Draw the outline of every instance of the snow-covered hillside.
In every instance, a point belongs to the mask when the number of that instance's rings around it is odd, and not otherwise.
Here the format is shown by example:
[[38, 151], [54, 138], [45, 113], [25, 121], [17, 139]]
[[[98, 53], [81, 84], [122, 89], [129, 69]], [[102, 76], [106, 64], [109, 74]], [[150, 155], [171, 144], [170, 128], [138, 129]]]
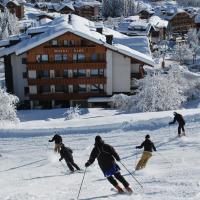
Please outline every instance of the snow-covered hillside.
[[[141, 155], [141, 151], [135, 149], [135, 146], [140, 144], [143, 140], [146, 134], [150, 134], [158, 150], [149, 161], [147, 168], [134, 174], [144, 187], [144, 192], [121, 165], [122, 173], [129, 182], [134, 190], [134, 194], [130, 196], [126, 195], [118, 195], [111, 189], [112, 187], [104, 177], [98, 166], [97, 162], [88, 168], [80, 196], [81, 200], [104, 199], [111, 199], [122, 200], [126, 199], [143, 200], [199, 200], [200, 196], [199, 152], [200, 148], [200, 128], [199, 124], [200, 116], [200, 110], [196, 109], [192, 110], [185, 110], [181, 111], [186, 117], [186, 131], [187, 137], [176, 138], [177, 130], [177, 125], [169, 127], [167, 123], [171, 120], [172, 112], [130, 114], [121, 114], [113, 110], [105, 110], [95, 109], [77, 119], [66, 121], [61, 116], [62, 110], [53, 111], [49, 112], [32, 111], [28, 115], [25, 111], [21, 112], [21, 124], [16, 128], [4, 129], [4, 131], [0, 131], [0, 153], [3, 157], [0, 157], [0, 200], [65, 200], [76, 199], [83, 173], [78, 173], [70, 174], [64, 162], [62, 164], [58, 161], [59, 157], [53, 153], [53, 144], [47, 142], [53, 136], [53, 130], [59, 130], [63, 137], [65, 144], [74, 150], [74, 158], [78, 165], [84, 169], [84, 165], [88, 158], [94, 143], [94, 139], [97, 134], [100, 134], [106, 142], [114, 146], [120, 155], [123, 162], [131, 172], [133, 171], [137, 161]], [[73, 127], [74, 131], [69, 132], [67, 127]], [[106, 123], [107, 129], [102, 129]], [[37, 120], [33, 118], [37, 114]], [[90, 125], [94, 128], [89, 130]]]

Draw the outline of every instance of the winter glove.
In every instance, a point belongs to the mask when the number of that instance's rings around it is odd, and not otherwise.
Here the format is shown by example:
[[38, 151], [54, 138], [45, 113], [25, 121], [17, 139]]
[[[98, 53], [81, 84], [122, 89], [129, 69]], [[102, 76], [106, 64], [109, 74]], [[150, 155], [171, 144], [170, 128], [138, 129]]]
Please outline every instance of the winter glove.
[[51, 140], [48, 140], [48, 142], [51, 142]]
[[60, 157], [59, 161], [63, 160], [61, 159]]
[[87, 161], [85, 164], [85, 167], [89, 167], [90, 165], [89, 161], [88, 163]]
[[134, 148], [138, 149], [140, 147], [137, 146]]

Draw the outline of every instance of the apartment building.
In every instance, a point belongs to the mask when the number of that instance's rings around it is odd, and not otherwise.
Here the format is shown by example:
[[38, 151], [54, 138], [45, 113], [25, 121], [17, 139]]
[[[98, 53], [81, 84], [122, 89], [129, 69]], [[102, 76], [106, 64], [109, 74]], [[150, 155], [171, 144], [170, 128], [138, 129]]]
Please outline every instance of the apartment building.
[[[130, 94], [134, 86], [133, 78], [138, 78], [142, 77], [142, 69], [144, 64], [153, 66], [154, 62], [150, 56], [146, 55], [119, 43], [114, 43], [114, 38], [128, 38], [128, 36], [123, 35], [113, 30], [103, 27], [97, 27], [95, 23], [81, 17], [74, 15], [68, 15], [64, 17], [57, 18], [44, 26], [31, 28], [27, 30], [27, 37], [10, 38], [7, 42], [0, 40], [0, 45], [6, 43], [5, 48], [0, 50], [0, 57], [4, 57], [6, 82], [8, 92], [13, 93], [18, 96], [21, 102], [33, 108], [44, 108], [65, 107], [78, 104], [85, 107], [92, 106], [97, 102], [105, 105], [109, 97], [116, 93], [123, 93]], [[99, 99], [93, 102], [92, 98]]]

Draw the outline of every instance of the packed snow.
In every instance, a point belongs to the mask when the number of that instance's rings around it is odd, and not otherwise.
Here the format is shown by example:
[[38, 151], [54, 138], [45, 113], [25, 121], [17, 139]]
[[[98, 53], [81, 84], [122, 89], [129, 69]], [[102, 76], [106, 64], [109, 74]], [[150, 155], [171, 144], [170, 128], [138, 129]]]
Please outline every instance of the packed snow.
[[[95, 135], [100, 134], [105, 141], [114, 146], [121, 158], [122, 163], [132, 172], [141, 154], [142, 150], [136, 150], [135, 146], [141, 144], [146, 134], [150, 134], [152, 140], [159, 151], [154, 153], [146, 168], [133, 174], [136, 179], [143, 185], [144, 191], [137, 183], [119, 163], [122, 173], [129, 182], [135, 192], [130, 196], [126, 195], [117, 195], [112, 186], [104, 177], [98, 166], [97, 162], [88, 168], [85, 178], [80, 196], [81, 200], [104, 199], [111, 199], [122, 200], [126, 199], [145, 200], [199, 200], [200, 196], [199, 151], [200, 136], [199, 131], [200, 109], [193, 109], [177, 111], [183, 114], [186, 120], [186, 137], [177, 138], [177, 125], [168, 127], [168, 122], [172, 120], [172, 111], [163, 112], [131, 114], [121, 113], [115, 110], [95, 109], [91, 109], [79, 116], [79, 118], [65, 121], [63, 115], [64, 109], [44, 111], [19, 111], [20, 124], [16, 127], [11, 127], [7, 124], [4, 125], [4, 131], [0, 130], [0, 173], [1, 177], [0, 182], [0, 200], [65, 200], [76, 199], [81, 181], [83, 176], [83, 172], [70, 174], [64, 162], [60, 163], [58, 154], [54, 154], [53, 150], [54, 144], [47, 142], [54, 134], [55, 129], [63, 136], [64, 143], [74, 150], [74, 161], [83, 169], [86, 162], [93, 147]], [[68, 132], [69, 127], [74, 127], [74, 132]], [[84, 126], [88, 128], [92, 125], [94, 130], [84, 129]], [[111, 129], [102, 129], [106, 126]]]

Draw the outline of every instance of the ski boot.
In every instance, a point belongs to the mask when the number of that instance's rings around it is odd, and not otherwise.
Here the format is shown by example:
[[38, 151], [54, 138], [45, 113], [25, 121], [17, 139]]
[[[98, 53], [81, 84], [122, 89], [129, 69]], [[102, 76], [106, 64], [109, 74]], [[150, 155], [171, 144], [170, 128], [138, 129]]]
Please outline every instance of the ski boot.
[[118, 185], [117, 184], [116, 188], [119, 194], [123, 194], [124, 192], [122, 188]]
[[134, 193], [133, 192], [133, 191], [130, 187], [129, 185], [128, 187], [126, 187], [127, 192], [130, 194]]

